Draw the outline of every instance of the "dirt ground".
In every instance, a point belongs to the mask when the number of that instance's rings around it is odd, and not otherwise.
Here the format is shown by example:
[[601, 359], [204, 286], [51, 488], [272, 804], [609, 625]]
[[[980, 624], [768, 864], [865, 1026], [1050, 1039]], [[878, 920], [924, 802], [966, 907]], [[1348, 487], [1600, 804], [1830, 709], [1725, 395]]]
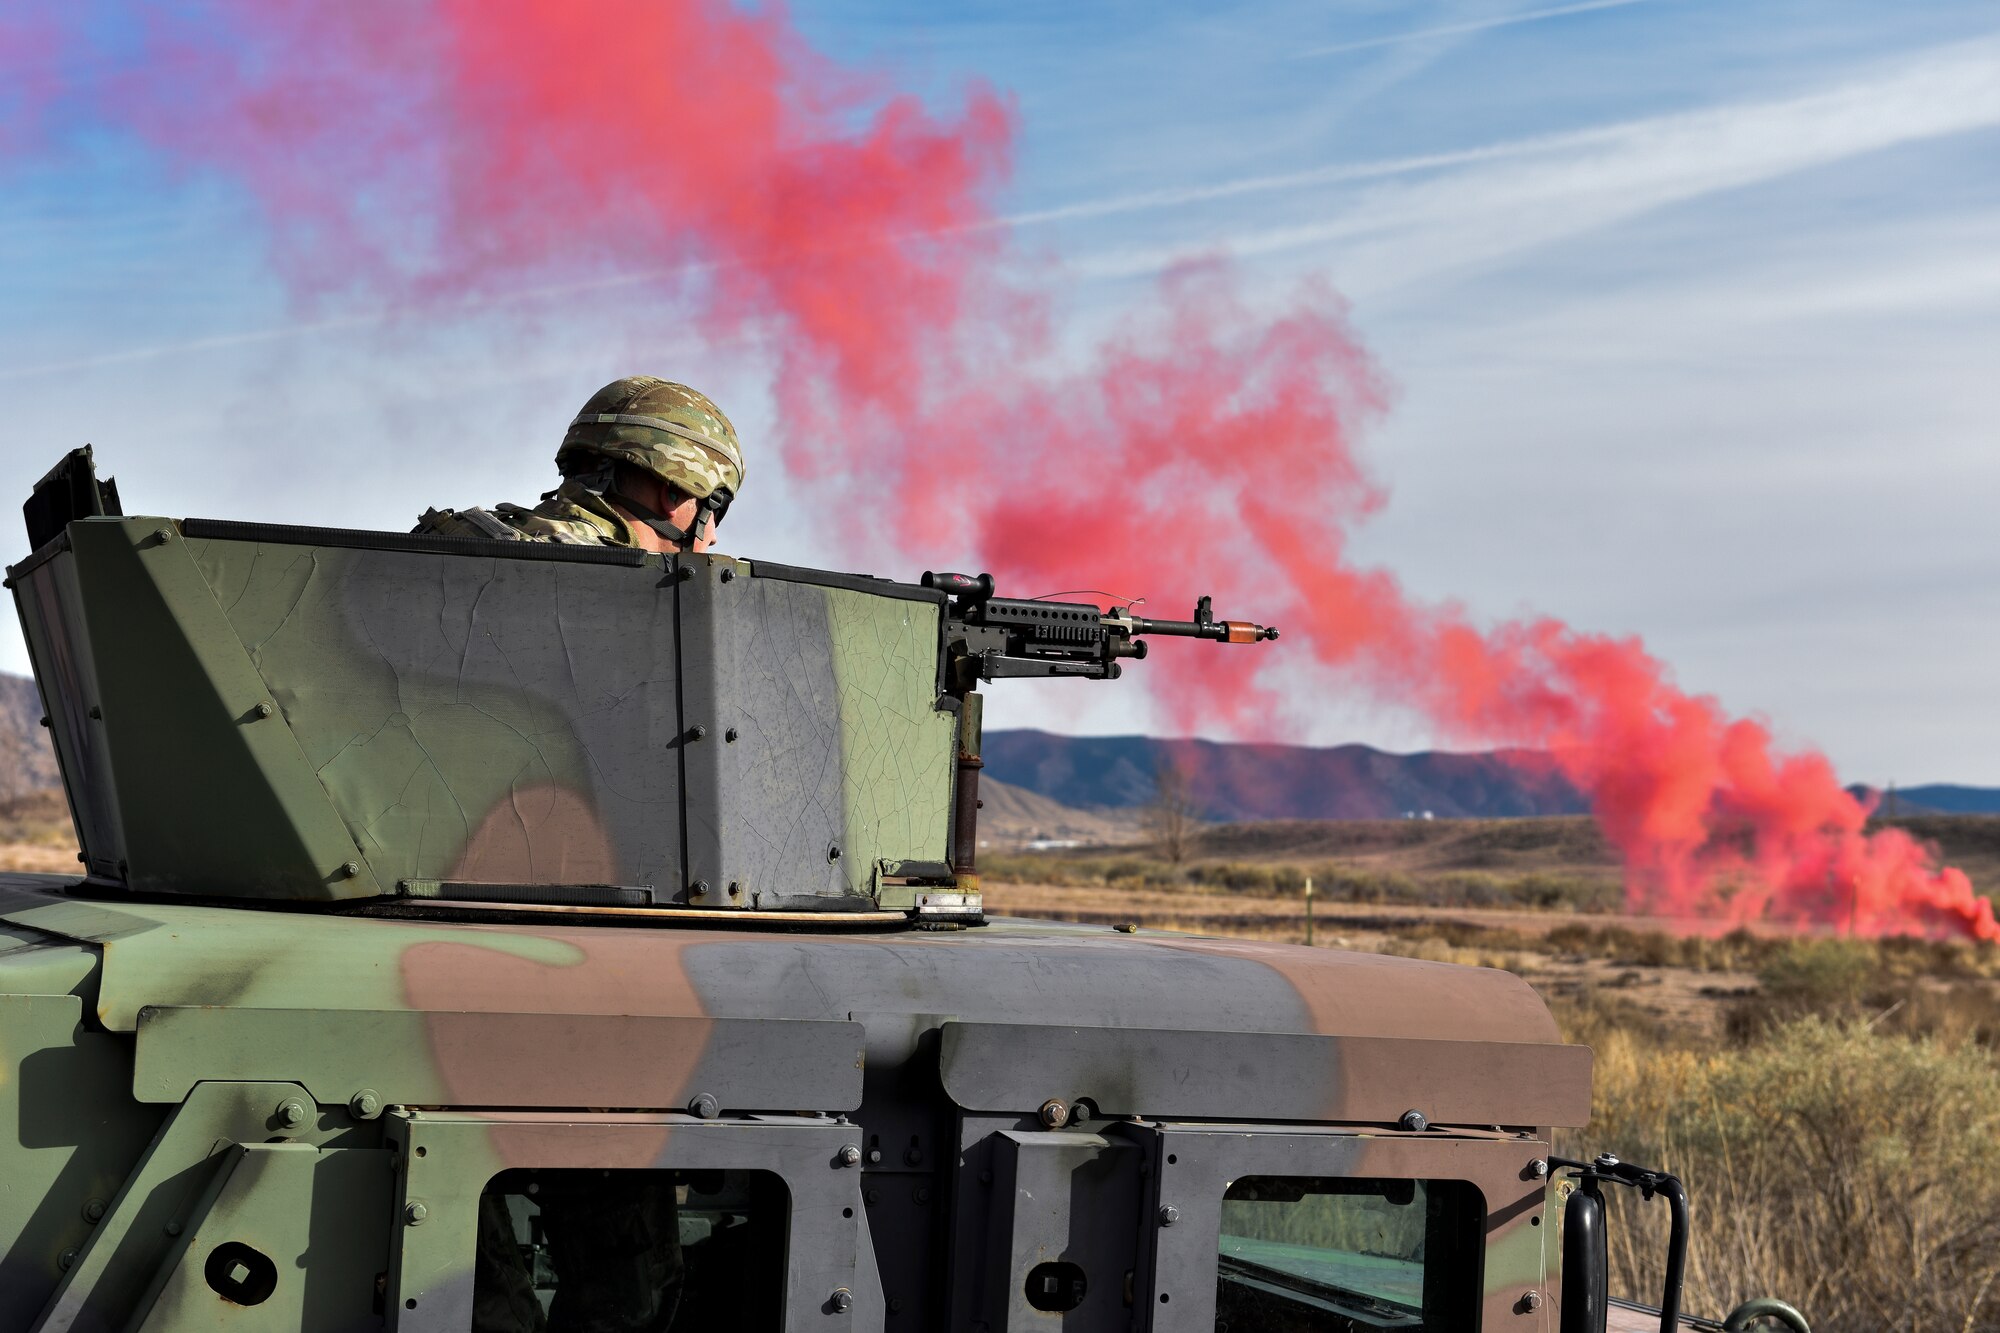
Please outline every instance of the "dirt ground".
[[0, 842], [0, 871], [39, 873], [76, 873], [79, 868], [75, 849], [38, 843], [16, 842]]
[[77, 873], [78, 851], [65, 800], [60, 790], [41, 789], [0, 802], [0, 871], [47, 873]]
[[[1702, 971], [1534, 948], [1560, 925], [1621, 926], [1635, 931], [1677, 934], [1722, 932], [1715, 923], [1546, 911], [1319, 902], [1313, 909], [1314, 946], [1507, 968], [1552, 997], [1573, 996], [1586, 989], [1615, 992], [1664, 1024], [1703, 1034], [1719, 1033], [1728, 1006], [1757, 991], [1754, 977], [1746, 973]], [[983, 887], [989, 914], [1106, 924], [1126, 923], [1193, 933], [1305, 943], [1305, 916], [1300, 899], [1152, 888], [1099, 888], [989, 882]], [[1439, 937], [1439, 929], [1465, 941], [1457, 944]]]

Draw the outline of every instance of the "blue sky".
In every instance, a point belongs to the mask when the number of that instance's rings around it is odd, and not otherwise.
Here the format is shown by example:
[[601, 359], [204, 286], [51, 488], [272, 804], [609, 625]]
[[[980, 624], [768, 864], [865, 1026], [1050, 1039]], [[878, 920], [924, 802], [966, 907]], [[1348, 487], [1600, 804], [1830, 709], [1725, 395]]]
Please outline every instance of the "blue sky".
[[[2000, 783], [2000, 724], [1986, 680], [2000, 653], [2000, 587], [1988, 528], [2000, 477], [2000, 20], [1990, 3], [1877, 4], [1633, 0], [1592, 4], [804, 4], [792, 11], [813, 44], [842, 60], [877, 65], [946, 106], [969, 76], [1011, 92], [1021, 123], [1016, 172], [1001, 202], [1025, 261], [1061, 265], [1064, 327], [1079, 342], [1115, 318], [1168, 261], [1223, 252], [1274, 302], [1306, 274], [1333, 280], [1395, 387], [1395, 407], [1366, 445], [1393, 498], [1359, 547], [1426, 597], [1457, 599], [1486, 617], [1548, 611], [1582, 628], [1642, 634], [1686, 686], [1770, 717], [1784, 738], [1823, 745], [1851, 779]], [[136, 511], [405, 528], [425, 506], [529, 498], [547, 486], [556, 435], [583, 396], [612, 376], [644, 368], [709, 388], [753, 439], [770, 414], [760, 349], [705, 339], [647, 279], [424, 314], [336, 303], [302, 315], [270, 264], [268, 231], [233, 180], [177, 173], [112, 130], [59, 135], [54, 151], [0, 167], [0, 490], [18, 497], [63, 450], [90, 439]], [[801, 563], [848, 564], [802, 494], [767, 467], [730, 519], [731, 550]], [[991, 701], [990, 725], [1200, 731], [1198, 720], [1162, 726], [1129, 692], [1014, 687]], [[1425, 746], [1420, 724], [1334, 697], [1306, 740]], [[27, 666], [11, 624], [0, 638], [0, 669]]]

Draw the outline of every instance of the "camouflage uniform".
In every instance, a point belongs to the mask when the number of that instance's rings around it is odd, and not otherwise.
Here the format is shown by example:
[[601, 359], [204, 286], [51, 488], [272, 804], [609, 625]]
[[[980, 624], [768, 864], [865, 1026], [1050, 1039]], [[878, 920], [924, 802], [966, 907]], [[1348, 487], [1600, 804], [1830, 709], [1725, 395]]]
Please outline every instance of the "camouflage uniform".
[[426, 510], [414, 531], [427, 534], [505, 540], [529, 540], [577, 544], [632, 546], [639, 545], [633, 524], [596, 493], [570, 479], [542, 496], [541, 502], [532, 509], [504, 502], [493, 509]]
[[[710, 399], [689, 387], [647, 376], [633, 376], [613, 382], [593, 395], [570, 425], [555, 458], [566, 479], [532, 508], [503, 503], [493, 509], [427, 510], [414, 531], [449, 536], [602, 545], [639, 546], [636, 524], [610, 502], [614, 499], [642, 520], [661, 518], [612, 490], [614, 469], [621, 464], [645, 472], [702, 503], [694, 527], [698, 530], [706, 514], [718, 521], [742, 484], [745, 467], [733, 424]], [[672, 541], [677, 530], [666, 524], [665, 533]]]

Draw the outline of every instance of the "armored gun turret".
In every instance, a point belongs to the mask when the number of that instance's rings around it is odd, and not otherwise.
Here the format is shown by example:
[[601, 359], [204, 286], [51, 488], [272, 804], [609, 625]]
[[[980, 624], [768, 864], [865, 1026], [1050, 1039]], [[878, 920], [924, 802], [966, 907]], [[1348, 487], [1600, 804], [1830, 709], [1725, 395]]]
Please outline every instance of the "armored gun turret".
[[[33, 552], [9, 570], [83, 850], [77, 876], [0, 875], [0, 1237], [0, 1329], [600, 1330], [1415, 1329], [1603, 1328], [1602, 1213], [1580, 1215], [1565, 1277], [1556, 1256], [1550, 1134], [1588, 1117], [1589, 1051], [1563, 1044], [1534, 992], [1510, 974], [1371, 955], [985, 917], [975, 865], [980, 683], [1031, 673], [1111, 678], [1150, 633], [1246, 644], [1275, 632], [1225, 621], [1145, 622], [1079, 604], [1007, 602], [960, 574], [909, 583], [710, 556], [127, 516], [82, 451], [53, 471], [27, 507]], [[1568, 1163], [1585, 1200], [1618, 1171]]]

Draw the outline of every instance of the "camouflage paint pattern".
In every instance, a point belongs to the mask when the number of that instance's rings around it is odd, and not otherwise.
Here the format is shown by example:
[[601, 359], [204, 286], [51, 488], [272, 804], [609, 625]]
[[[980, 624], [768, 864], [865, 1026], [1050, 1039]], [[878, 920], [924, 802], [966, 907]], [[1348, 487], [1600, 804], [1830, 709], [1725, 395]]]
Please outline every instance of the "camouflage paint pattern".
[[[481, 1190], [513, 1167], [769, 1171], [788, 1197], [784, 1328], [804, 1330], [1048, 1327], [1022, 1300], [1026, 1266], [1055, 1257], [1089, 1265], [1092, 1297], [1059, 1321], [1068, 1329], [1212, 1328], [1217, 1214], [1228, 1181], [1246, 1174], [1364, 1175], [1471, 1181], [1485, 1204], [1475, 1283], [1487, 1330], [1555, 1328], [1554, 1234], [1536, 1161], [1589, 1110], [1589, 1052], [1564, 1046], [1535, 992], [1505, 972], [1263, 943], [1024, 921], [928, 932], [873, 907], [884, 870], [946, 859], [957, 717], [937, 696], [939, 599], [906, 586], [717, 558], [320, 535], [110, 518], [84, 521], [12, 574], [88, 856], [89, 880], [0, 875], [0, 1327], [34, 1329], [469, 1329]], [[408, 882], [665, 886], [673, 906], [642, 909], [398, 899]], [[263, 1293], [236, 1284], [246, 1251], [277, 1276]], [[703, 928], [709, 920], [787, 920], [791, 930]]]
[[[682, 1129], [754, 1166], [795, 1141], [812, 1171], [828, 1171], [828, 1144], [887, 1141], [896, 1155], [834, 1182], [923, 1182], [924, 1190], [888, 1188], [861, 1214], [881, 1243], [944, 1245], [936, 1216], [958, 1161], [947, 1136], [1042, 1130], [1036, 1111], [1052, 1096], [1131, 1116], [1123, 1140], [1225, 1179], [1251, 1170], [1242, 1152], [1281, 1133], [1292, 1170], [1473, 1179], [1487, 1200], [1486, 1327], [1546, 1328], [1546, 1315], [1512, 1309], [1544, 1276], [1540, 1192], [1529, 1165], [1547, 1152], [1547, 1127], [1511, 1123], [1524, 1112], [1577, 1123], [1588, 1109], [1587, 1054], [1560, 1045], [1534, 993], [1510, 974], [1439, 964], [1074, 925], [998, 923], [977, 931], [749, 934], [538, 923], [501, 926], [317, 916], [171, 902], [79, 901], [48, 877], [0, 879], [0, 923], [37, 947], [33, 969], [0, 953], [0, 990], [81, 990], [103, 1068], [121, 1070], [127, 1114], [185, 1128], [119, 1167], [135, 1174], [106, 1231], [128, 1239], [84, 1249], [103, 1294], [76, 1307], [124, 1313], [169, 1268], [185, 1293], [196, 1256], [169, 1243], [163, 1209], [250, 1208], [243, 1170], [269, 1171], [295, 1201], [304, 1171], [394, 1254], [399, 1236], [423, 1240], [428, 1258], [396, 1280], [407, 1301], [396, 1327], [467, 1327], [417, 1318], [418, 1311], [462, 1309], [471, 1245], [438, 1251], [440, 1235], [472, 1235], [471, 1201], [494, 1171], [598, 1152], [593, 1164], [673, 1163]], [[354, 1186], [376, 1168], [258, 1161], [274, 1126], [324, 1159], [350, 1147], [376, 1154], [400, 1129], [452, 1116], [454, 1176], [400, 1154], [396, 1203]], [[795, 1261], [839, 1265], [857, 1239], [821, 1212], [794, 1216]], [[956, 1070], [967, 1033], [1018, 1041], [1012, 1060], [990, 1062], [976, 1095]], [[87, 1201], [60, 1170], [41, 1165], [60, 1215], [77, 1218]], [[146, 1173], [216, 1185], [218, 1204], [164, 1195]], [[1427, 1103], [1447, 1131], [1410, 1135], [1382, 1123]], [[64, 1162], [79, 1146], [42, 1145], [18, 1165], [0, 1143], [0, 1167]], [[1156, 1311], [1155, 1327], [1194, 1327], [1196, 1281], [1182, 1310]], [[200, 1108], [229, 1089], [247, 1090], [232, 1121]], [[413, 1198], [433, 1211], [421, 1235], [395, 1221]], [[1179, 1203], [1190, 1219], [1221, 1196], [1204, 1185]], [[1152, 1280], [1201, 1270], [1164, 1251]], [[289, 1099], [310, 1108], [304, 1128], [272, 1119]], [[722, 1114], [709, 1122], [684, 1111], [706, 1092]], [[63, 1273], [43, 1266], [23, 1290], [48, 1291]], [[304, 1241], [281, 1228], [258, 1233], [277, 1249]], [[1465, 1123], [1470, 1108], [1509, 1127], [1498, 1133]], [[1497, 1049], [1506, 1059], [1467, 1066], [1469, 1048]], [[981, 1209], [981, 1194], [960, 1185], [960, 1208]], [[983, 1215], [958, 1219], [959, 1234], [979, 1235]], [[222, 1234], [190, 1210], [183, 1228]], [[34, 1028], [44, 1061], [55, 1030]], [[776, 1136], [723, 1138], [730, 1127]], [[882, 1249], [886, 1275], [903, 1257]]]
[[513, 558], [506, 543], [433, 541], [431, 550], [188, 536], [164, 519], [121, 519], [72, 524], [68, 547], [15, 579], [33, 654], [45, 677], [90, 871], [144, 891], [316, 900], [390, 897], [429, 883], [598, 884], [650, 889], [656, 901], [724, 910], [872, 909], [880, 861], [944, 862], [948, 851], [954, 716], [938, 707], [936, 664], [941, 598], [893, 584], [894, 594], [772, 577], [730, 558], [601, 551], [602, 560]]

